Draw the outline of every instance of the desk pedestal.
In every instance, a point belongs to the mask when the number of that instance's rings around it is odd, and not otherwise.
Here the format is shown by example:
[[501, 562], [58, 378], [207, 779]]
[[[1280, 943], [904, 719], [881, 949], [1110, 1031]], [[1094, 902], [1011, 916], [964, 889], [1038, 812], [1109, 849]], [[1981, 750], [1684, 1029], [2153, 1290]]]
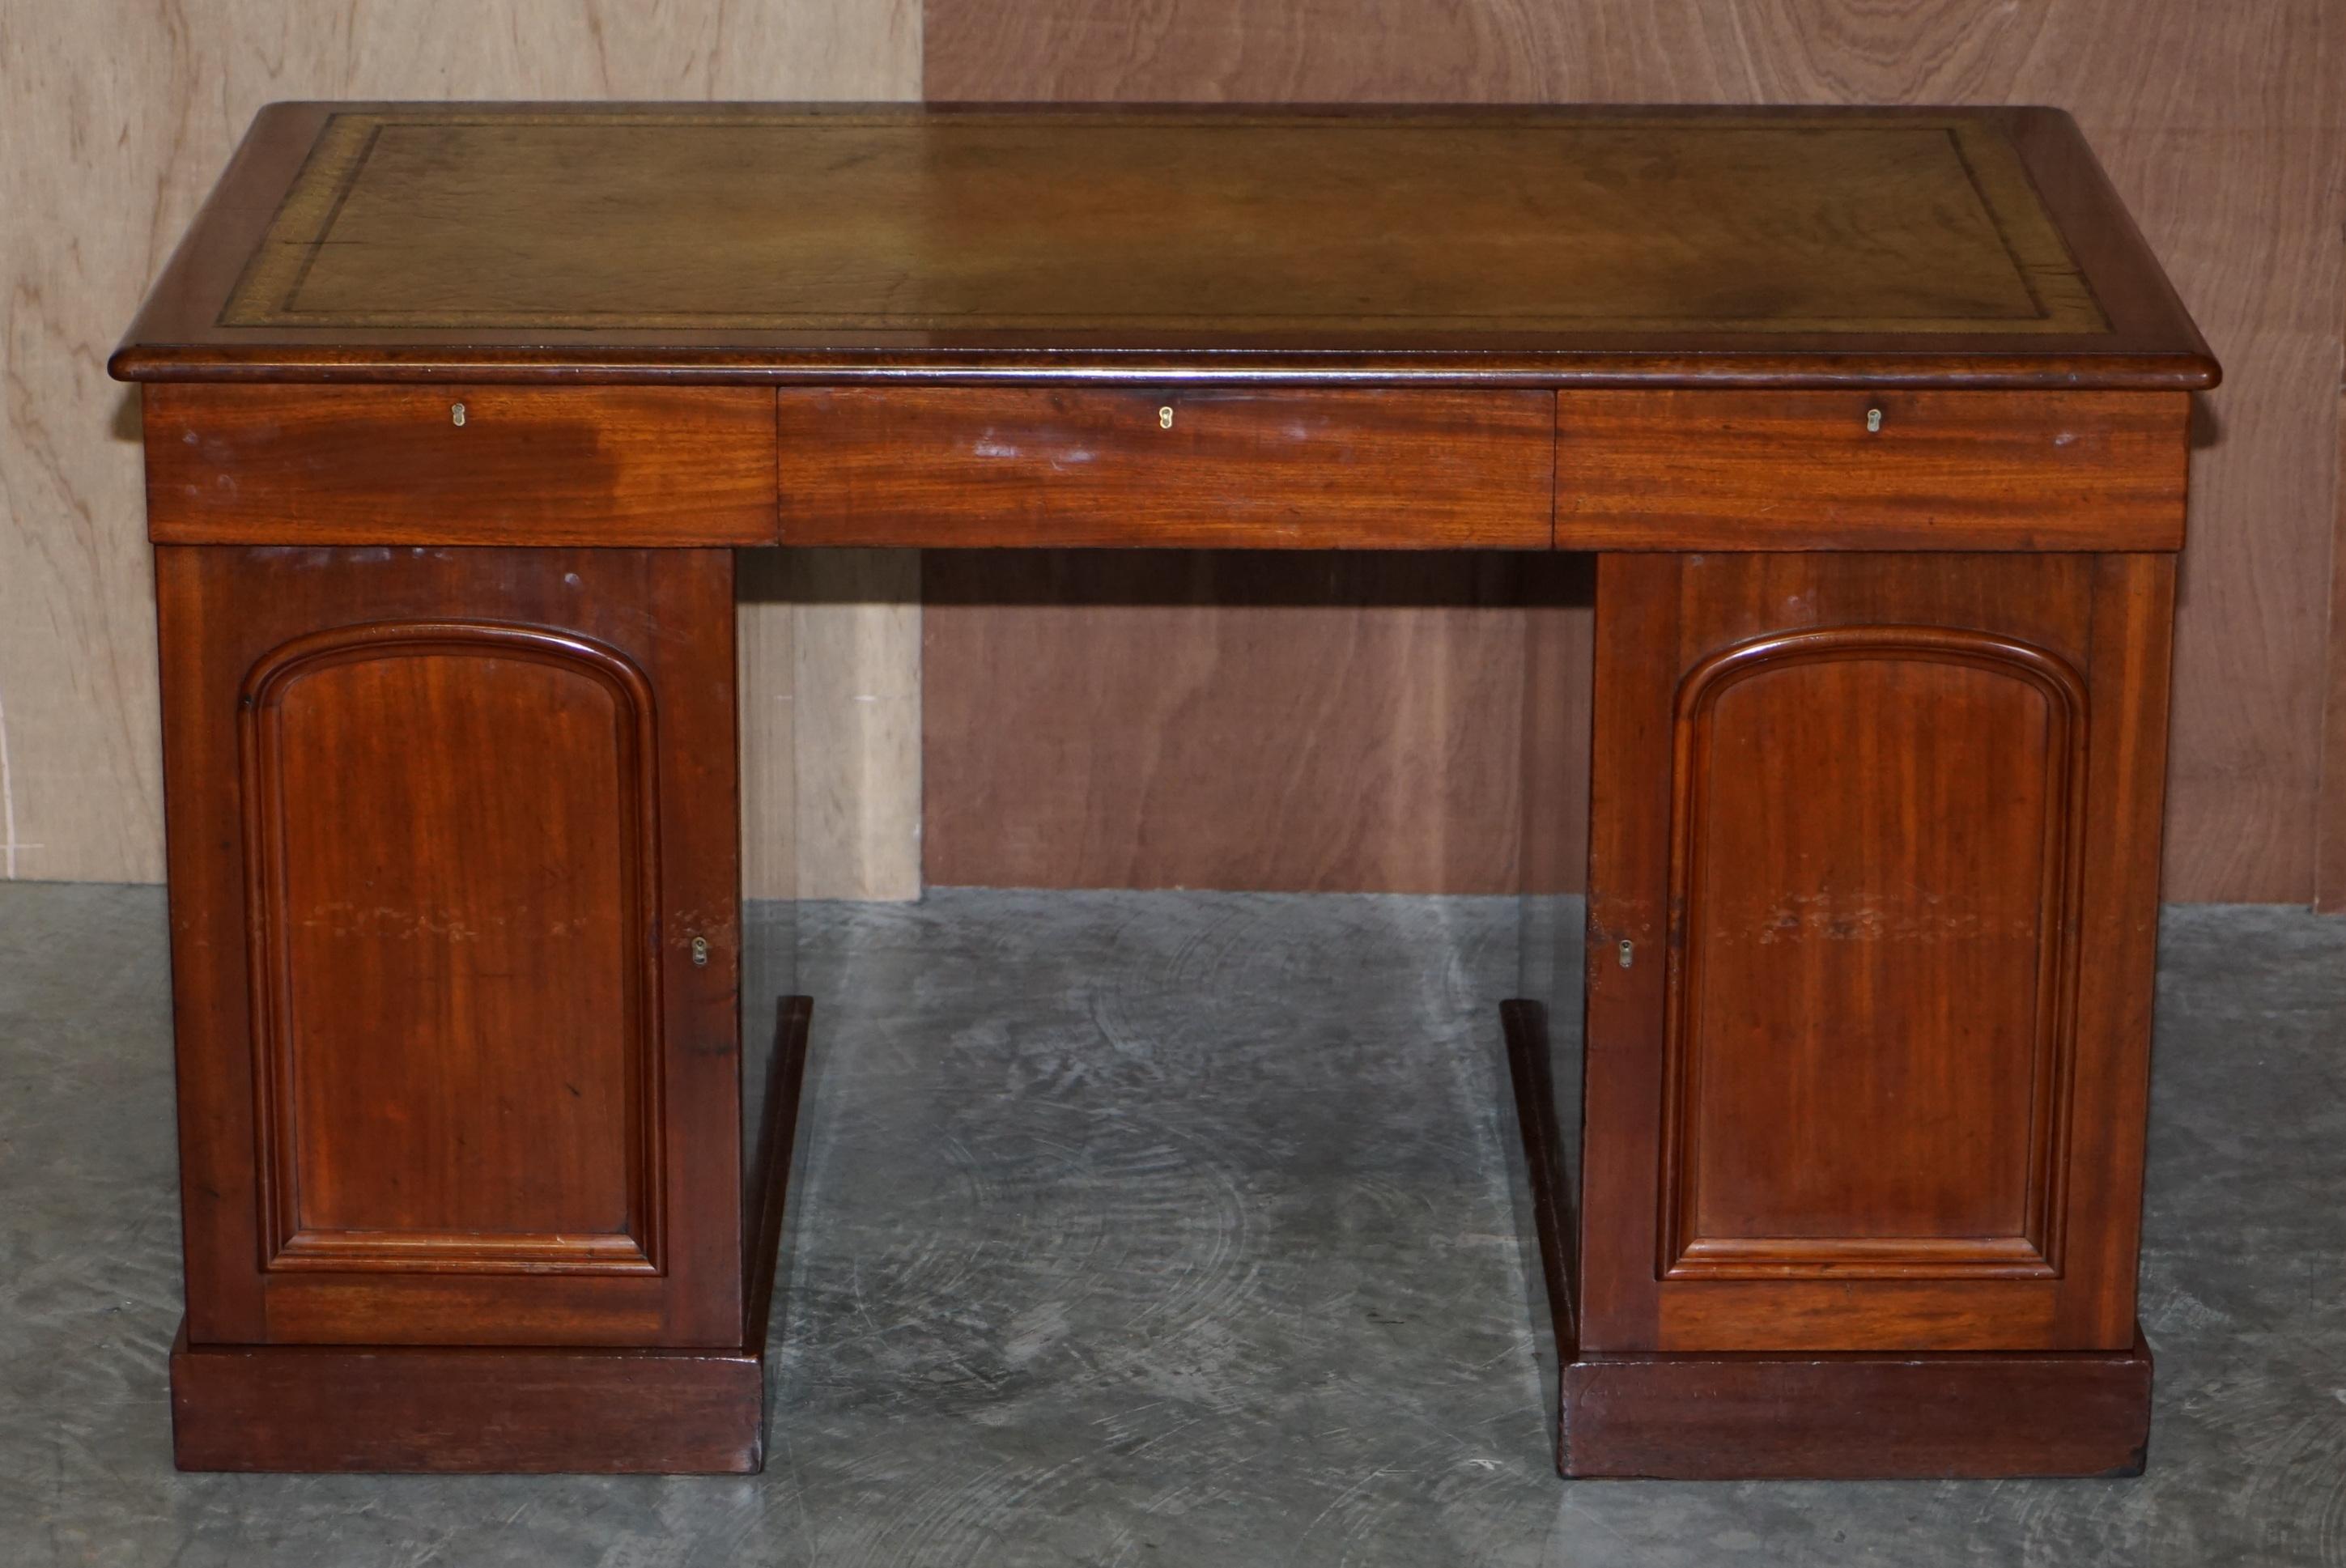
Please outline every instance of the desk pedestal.
[[[1569, 1476], [1880, 1476], [2133, 1473], [2142, 1466], [2151, 1370], [2134, 1313], [2172, 576], [2166, 556], [1845, 555], [1606, 555], [1599, 565], [1584, 1066], [1561, 1116], [1543, 1008], [1511, 1003], [1505, 1031], [1562, 1359], [1560, 1463]], [[1577, 1160], [1560, 1136], [1576, 1099]]]
[[803, 1003], [782, 1010], [763, 1142], [745, 1151], [740, 1072], [732, 555], [722, 550], [164, 546], [158, 553], [188, 1309], [172, 1369], [177, 1457], [188, 1468], [325, 1470], [754, 1470], [760, 1465], [765, 1319], [807, 1028]]

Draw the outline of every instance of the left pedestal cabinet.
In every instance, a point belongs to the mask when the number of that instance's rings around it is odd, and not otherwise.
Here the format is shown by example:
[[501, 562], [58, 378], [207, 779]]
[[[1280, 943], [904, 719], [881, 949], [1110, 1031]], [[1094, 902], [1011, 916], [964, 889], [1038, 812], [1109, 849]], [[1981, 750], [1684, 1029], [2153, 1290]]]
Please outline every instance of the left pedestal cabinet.
[[[709, 1469], [755, 1463], [758, 1347], [749, 1342], [740, 1093], [732, 559], [729, 551], [398, 546], [160, 545], [157, 550], [189, 1308], [174, 1386], [183, 1464], [404, 1468], [398, 1432], [432, 1424], [421, 1412], [370, 1412], [348, 1380], [362, 1368], [400, 1398], [441, 1400], [444, 1423], [526, 1424], [499, 1382], [611, 1350], [644, 1400], [672, 1372], [706, 1380], [711, 1352], [748, 1368], [746, 1451], [712, 1453]], [[343, 1420], [292, 1418], [279, 1441], [251, 1430], [270, 1417], [221, 1392], [240, 1373], [339, 1393]], [[546, 1410], [545, 1468], [597, 1468], [593, 1429], [659, 1412]], [[526, 1440], [504, 1462], [535, 1469]]]

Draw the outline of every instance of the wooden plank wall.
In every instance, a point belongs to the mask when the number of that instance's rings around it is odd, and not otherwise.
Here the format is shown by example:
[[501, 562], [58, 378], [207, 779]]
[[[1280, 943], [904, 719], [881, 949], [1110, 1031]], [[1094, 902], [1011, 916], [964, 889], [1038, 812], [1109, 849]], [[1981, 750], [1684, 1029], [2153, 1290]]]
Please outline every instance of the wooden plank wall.
[[[2346, 381], [2341, 381], [2339, 417], [2339, 511], [2337, 542], [2333, 556], [2328, 701], [2317, 824], [2316, 908], [2327, 913], [2346, 913]], [[2346, 161], [2341, 161], [2338, 178], [2346, 187]], [[2340, 205], [2346, 208], [2346, 196], [2341, 196]]]
[[[161, 873], [151, 626], [131, 399], [102, 377], [101, 358], [256, 106], [306, 96], [1397, 100], [2048, 101], [2075, 108], [2229, 366], [2229, 382], [2202, 405], [2178, 657], [2168, 894], [2178, 900], [2310, 900], [2346, 906], [2346, 658], [2329, 652], [2346, 619], [2346, 508], [2340, 504], [2341, 339], [2346, 307], [2346, 8], [2331, 0], [1841, 0], [1795, 7], [1763, 0], [1331, 0], [1310, 8], [1188, 0], [785, 0], [755, 6], [693, 0], [636, 8], [591, 0], [423, 0], [396, 6], [311, 7], [288, 0], [92, 0], [0, 10], [0, 263], [8, 281], [0, 372], [0, 876], [149, 881]], [[1177, 559], [1143, 579], [1129, 560], [870, 556], [745, 562], [744, 641], [751, 890], [905, 897], [917, 889], [923, 764], [930, 881], [1477, 889], [1510, 886], [1521, 852], [1512, 829], [1525, 616], [1545, 616], [1568, 660], [1586, 609], [1517, 606], [1525, 588], [1471, 561]], [[1585, 710], [1566, 701], [1553, 735], [1576, 747]]]
[[[0, 445], [0, 878], [154, 881], [162, 876], [158, 730], [148, 555], [143, 534], [136, 397], [103, 375], [106, 355], [258, 106], [290, 97], [910, 98], [920, 91], [918, 0], [677, 0], [644, 6], [590, 0], [403, 0], [403, 4], [332, 6], [287, 0], [36, 0], [0, 8], [0, 271], [6, 279]], [[909, 557], [833, 552], [786, 565], [778, 553], [745, 555], [742, 630], [750, 891], [909, 897], [918, 889], [918, 610]]]
[[[924, 87], [930, 99], [1402, 101], [2045, 102], [2075, 111], [2229, 369], [2226, 386], [2202, 402], [2179, 632], [2166, 895], [2177, 900], [2307, 901], [2313, 898], [2337, 497], [2346, 209], [2346, 8], [2331, 0], [1838, 0], [1797, 7], [1763, 0], [1334, 0], [1303, 8], [1219, 0], [926, 0]], [[1521, 738], [1512, 710], [1494, 699], [1518, 645], [1470, 566], [1427, 559], [1414, 576], [1431, 611], [1375, 603], [1399, 578], [1190, 563], [1168, 569], [1160, 602], [1134, 605], [1126, 569], [1092, 560], [940, 556], [929, 563], [926, 636], [930, 881], [1054, 884], [1126, 881], [1311, 887], [1508, 887], [1517, 852], [1498, 780]], [[1112, 601], [1079, 611], [1041, 602], [1066, 586]], [[2331, 837], [2346, 831], [2346, 785], [2332, 778]], [[1585, 712], [1557, 716], [1575, 748], [1585, 748]], [[2332, 848], [2338, 896], [2346, 900], [2346, 848]], [[1217, 584], [1218, 602], [1192, 603], [1198, 582]]]
[[928, 880], [939, 884], [1435, 891], [1514, 889], [1525, 643], [1515, 570], [1506, 556], [1403, 554], [928, 551], [925, 572]]

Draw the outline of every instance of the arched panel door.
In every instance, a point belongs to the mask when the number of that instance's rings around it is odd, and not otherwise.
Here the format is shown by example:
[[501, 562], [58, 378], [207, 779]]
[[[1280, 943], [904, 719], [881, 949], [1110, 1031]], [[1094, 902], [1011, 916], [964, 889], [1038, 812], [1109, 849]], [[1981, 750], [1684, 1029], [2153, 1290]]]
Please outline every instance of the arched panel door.
[[240, 701], [265, 1269], [414, 1273], [659, 1274], [663, 1268], [658, 701], [643, 671], [617, 650], [576, 635], [484, 621], [384, 620], [315, 632], [271, 649], [250, 671]]
[[1670, 975], [1666, 993], [1658, 1271], [1668, 1279], [2056, 1278], [2075, 1009], [2074, 907], [2083, 848], [2087, 708], [2082, 677], [2059, 655], [1994, 634], [1943, 626], [1852, 625], [1746, 639], [1708, 657], [1678, 688], [1672, 763]]
[[1583, 1211], [1584, 1351], [2123, 1349], [2131, 1345], [2150, 967], [2157, 911], [2157, 791], [2169, 565], [2160, 557], [1723, 555], [1605, 558], [1601, 575], [1586, 1099], [1592, 1150]]
[[165, 548], [158, 552], [167, 675], [166, 718], [191, 1339], [198, 1343], [379, 1343], [739, 1346], [742, 1324], [731, 561], [723, 551]]

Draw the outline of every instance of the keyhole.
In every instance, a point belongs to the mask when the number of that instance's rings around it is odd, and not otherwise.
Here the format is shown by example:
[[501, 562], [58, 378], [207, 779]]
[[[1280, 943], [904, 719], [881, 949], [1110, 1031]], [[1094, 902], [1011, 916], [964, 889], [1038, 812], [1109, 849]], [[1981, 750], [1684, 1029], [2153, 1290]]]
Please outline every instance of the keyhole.
[[1168, 430], [1172, 428], [1174, 423], [1174, 410], [1170, 405], [1161, 406], [1158, 412], [1158, 422], [1161, 429]]
[[691, 961], [697, 966], [706, 966], [709, 958], [709, 944], [704, 937], [694, 937], [690, 945]]
[[457, 427], [463, 427], [466, 422], [466, 408], [464, 403], [460, 402], [452, 404], [451, 410], [452, 424]]

